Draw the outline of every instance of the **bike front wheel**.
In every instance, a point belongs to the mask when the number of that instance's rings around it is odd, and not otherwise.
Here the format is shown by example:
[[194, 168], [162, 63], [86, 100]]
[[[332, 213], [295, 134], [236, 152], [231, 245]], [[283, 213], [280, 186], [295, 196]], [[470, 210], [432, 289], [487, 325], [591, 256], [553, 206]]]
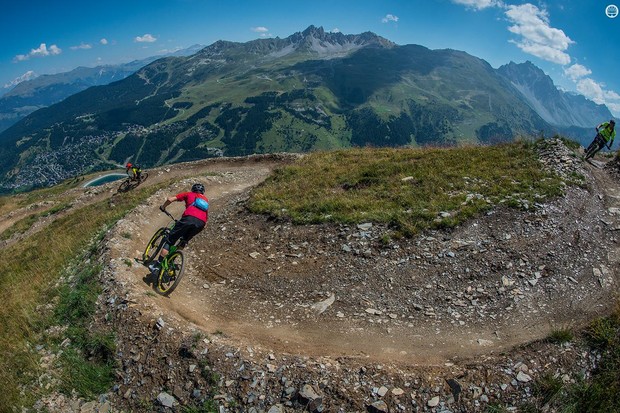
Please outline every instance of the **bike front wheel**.
[[131, 183], [130, 179], [125, 179], [120, 185], [118, 189], [118, 192], [125, 192], [131, 189]]
[[161, 295], [166, 296], [173, 292], [180, 282], [183, 274], [184, 264], [184, 256], [182, 251], [178, 250], [167, 257], [167, 268], [162, 268], [159, 273], [157, 284], [157, 288]]
[[151, 238], [146, 247], [142, 255], [142, 261], [143, 265], [147, 265], [151, 263], [157, 256], [163, 246], [163, 240], [167, 233], [167, 228], [163, 227], [157, 230]]

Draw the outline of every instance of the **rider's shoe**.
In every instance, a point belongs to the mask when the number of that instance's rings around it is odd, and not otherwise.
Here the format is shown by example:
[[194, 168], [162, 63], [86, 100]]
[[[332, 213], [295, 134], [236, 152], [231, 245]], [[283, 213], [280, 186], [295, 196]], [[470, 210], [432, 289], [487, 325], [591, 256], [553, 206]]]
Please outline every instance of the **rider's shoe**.
[[149, 263], [148, 268], [153, 275], [157, 275], [159, 273], [160, 269], [160, 263], [158, 262], [154, 262], [150, 264]]

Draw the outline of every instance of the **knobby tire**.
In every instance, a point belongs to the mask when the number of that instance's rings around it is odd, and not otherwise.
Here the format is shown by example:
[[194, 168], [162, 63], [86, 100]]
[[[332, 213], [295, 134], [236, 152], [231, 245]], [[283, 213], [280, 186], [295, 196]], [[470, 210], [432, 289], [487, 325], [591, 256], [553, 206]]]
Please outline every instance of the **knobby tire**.
[[157, 230], [151, 238], [146, 247], [142, 255], [142, 261], [144, 265], [148, 265], [156, 258], [163, 246], [162, 242], [166, 232], [167, 228], [163, 227]]
[[183, 275], [184, 263], [184, 256], [182, 251], [178, 250], [169, 255], [167, 259], [168, 263], [168, 270], [162, 268], [160, 271], [157, 282], [157, 288], [161, 295], [167, 296], [173, 292], [180, 282]]
[[598, 150], [597, 145], [594, 145], [590, 147], [586, 151], [584, 159], [587, 160], [593, 157], [599, 149]]
[[131, 189], [131, 181], [128, 179], [126, 179], [126, 180], [122, 182], [118, 189], [118, 192], [125, 192]]

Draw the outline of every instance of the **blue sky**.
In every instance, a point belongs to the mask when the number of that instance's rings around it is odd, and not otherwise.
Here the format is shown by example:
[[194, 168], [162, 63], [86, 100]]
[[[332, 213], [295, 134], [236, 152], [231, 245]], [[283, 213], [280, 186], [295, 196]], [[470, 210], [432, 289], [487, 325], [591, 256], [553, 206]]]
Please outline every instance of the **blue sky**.
[[610, 4], [620, 6], [620, 0], [549, 0], [545, 1], [493, 0], [243, 0], [109, 0], [102, 2], [33, 0], [25, 3], [12, 1], [4, 5], [0, 18], [0, 94], [4, 93], [5, 87], [21, 78], [68, 71], [78, 67], [122, 63], [199, 44], [208, 45], [218, 40], [243, 42], [264, 37], [286, 37], [311, 25], [322, 26], [325, 30], [353, 34], [371, 31], [398, 44], [418, 44], [433, 49], [448, 48], [462, 50], [485, 60], [496, 68], [511, 61], [519, 63], [529, 60], [545, 71], [559, 88], [580, 93], [598, 103], [605, 103], [616, 117], [620, 117], [620, 80], [618, 76], [618, 41], [620, 37], [620, 18], [609, 18], [606, 13]]

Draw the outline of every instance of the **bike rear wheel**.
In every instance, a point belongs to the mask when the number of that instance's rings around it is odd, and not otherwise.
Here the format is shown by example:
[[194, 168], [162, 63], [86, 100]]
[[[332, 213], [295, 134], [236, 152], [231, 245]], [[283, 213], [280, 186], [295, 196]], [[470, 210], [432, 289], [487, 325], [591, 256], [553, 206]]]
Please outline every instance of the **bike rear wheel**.
[[182, 251], [178, 250], [167, 256], [168, 268], [162, 268], [159, 273], [157, 284], [157, 289], [162, 295], [166, 296], [173, 292], [180, 282], [183, 274], [184, 264], [184, 256]]
[[142, 172], [140, 175], [140, 183], [144, 182], [148, 177], [149, 176], [148, 172]]
[[144, 265], [148, 265], [156, 258], [163, 246], [163, 242], [164, 238], [167, 234], [167, 228], [163, 227], [157, 230], [151, 238], [146, 247], [142, 255], [142, 261]]

